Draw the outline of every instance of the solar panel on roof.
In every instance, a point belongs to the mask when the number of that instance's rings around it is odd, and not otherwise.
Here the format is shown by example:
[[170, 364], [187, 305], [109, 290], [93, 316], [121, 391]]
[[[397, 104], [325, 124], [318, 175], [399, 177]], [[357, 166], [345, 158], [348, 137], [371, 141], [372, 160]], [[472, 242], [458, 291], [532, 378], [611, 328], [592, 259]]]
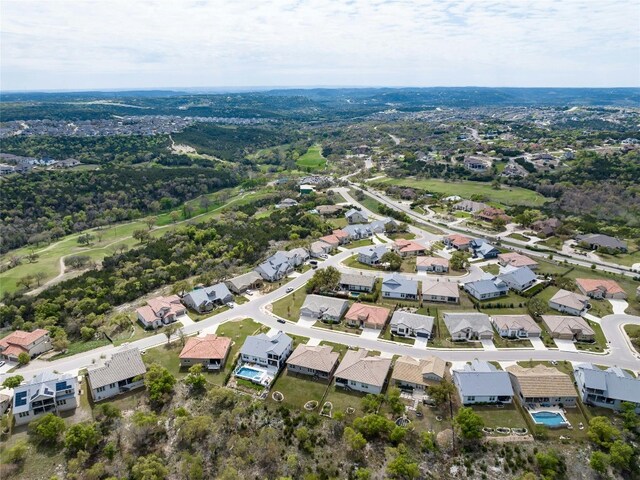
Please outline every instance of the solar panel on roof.
[[17, 407], [26, 405], [27, 403], [26, 396], [27, 398], [27, 392], [19, 392], [16, 394], [15, 401], [15, 406]]
[[56, 382], [56, 391], [66, 390], [66, 389], [70, 387], [68, 386], [66, 381]]

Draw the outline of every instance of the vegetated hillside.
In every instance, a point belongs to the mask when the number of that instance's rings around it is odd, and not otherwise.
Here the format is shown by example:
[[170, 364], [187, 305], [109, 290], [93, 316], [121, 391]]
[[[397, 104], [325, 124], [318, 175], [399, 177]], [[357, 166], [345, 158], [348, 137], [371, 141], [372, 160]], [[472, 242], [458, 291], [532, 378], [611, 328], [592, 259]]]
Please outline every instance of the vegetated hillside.
[[176, 143], [183, 143], [194, 147], [199, 153], [212, 155], [230, 161], [239, 161], [249, 154], [266, 147], [287, 143], [295, 137], [283, 127], [277, 128], [234, 126], [222, 126], [200, 123], [187, 128], [183, 131], [173, 136]]
[[136, 218], [142, 215], [167, 209], [200, 195], [239, 184], [241, 176], [234, 168], [219, 166], [215, 168], [160, 168], [110, 167], [92, 171], [38, 171], [3, 182], [0, 198], [0, 236], [3, 240], [0, 249], [3, 252], [19, 247], [30, 241], [39, 243], [93, 227]]

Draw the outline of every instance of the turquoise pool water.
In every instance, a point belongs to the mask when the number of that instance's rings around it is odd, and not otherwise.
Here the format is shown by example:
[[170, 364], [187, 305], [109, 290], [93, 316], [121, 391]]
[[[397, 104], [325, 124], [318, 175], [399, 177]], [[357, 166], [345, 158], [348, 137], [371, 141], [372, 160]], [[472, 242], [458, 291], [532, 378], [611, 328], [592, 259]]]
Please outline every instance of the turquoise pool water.
[[536, 424], [542, 424], [551, 427], [557, 427], [566, 424], [566, 420], [562, 414], [555, 412], [540, 411], [540, 412], [531, 413], [531, 415], [534, 420]]
[[243, 378], [253, 381], [258, 381], [263, 377], [263, 372], [246, 366], [242, 366], [236, 371], [236, 375]]

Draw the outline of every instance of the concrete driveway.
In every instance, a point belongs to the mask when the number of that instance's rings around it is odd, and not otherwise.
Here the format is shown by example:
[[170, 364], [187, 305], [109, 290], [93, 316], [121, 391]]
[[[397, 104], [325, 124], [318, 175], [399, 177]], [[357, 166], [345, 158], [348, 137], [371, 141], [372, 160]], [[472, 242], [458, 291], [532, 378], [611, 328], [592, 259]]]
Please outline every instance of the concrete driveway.
[[381, 330], [370, 328], [364, 327], [362, 332], [360, 336], [360, 338], [372, 339], [373, 340], [377, 339], [381, 332]]
[[304, 327], [311, 328], [318, 320], [314, 318], [311, 317], [301, 316], [298, 321], [297, 324]]
[[186, 314], [177, 319], [182, 325], [184, 327], [191, 325], [193, 325], [195, 322]]
[[569, 351], [576, 352], [577, 350], [575, 343], [571, 340], [553, 339], [556, 344], [559, 350], [564, 351]]
[[1, 368], [0, 366], [0, 374], [6, 373], [11, 369], [15, 367], [18, 364], [7, 361], [6, 362]]
[[482, 339], [481, 342], [482, 346], [485, 351], [497, 351], [497, 349], [495, 345], [494, 344], [492, 339]]
[[541, 338], [537, 337], [529, 337], [529, 339], [535, 351], [536, 350], [547, 350], [547, 348], [544, 344], [543, 340]]
[[612, 307], [614, 315], [615, 314], [625, 314], [625, 311], [628, 307], [628, 302], [624, 300], [618, 299], [608, 299], [608, 300]]
[[416, 337], [415, 339], [414, 348], [426, 349], [428, 343], [428, 339], [423, 337]]
[[320, 344], [321, 340], [318, 338], [310, 338], [306, 345], [311, 346], [317, 346]]

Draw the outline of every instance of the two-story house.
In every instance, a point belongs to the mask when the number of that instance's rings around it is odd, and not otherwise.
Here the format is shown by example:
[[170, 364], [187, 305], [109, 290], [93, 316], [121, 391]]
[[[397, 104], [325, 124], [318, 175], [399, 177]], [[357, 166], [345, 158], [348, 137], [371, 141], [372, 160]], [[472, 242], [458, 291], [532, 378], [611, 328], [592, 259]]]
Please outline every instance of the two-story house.
[[58, 414], [62, 412], [75, 409], [78, 404], [78, 382], [76, 376], [68, 373], [60, 374], [55, 374], [49, 371], [44, 371], [14, 389], [13, 408], [13, 414], [16, 426], [26, 424], [47, 413]]
[[293, 340], [283, 332], [278, 332], [271, 337], [263, 333], [258, 335], [247, 337], [240, 351], [240, 356], [243, 363], [257, 364], [266, 368], [270, 371], [277, 372], [283, 367], [292, 350], [293, 344]]

